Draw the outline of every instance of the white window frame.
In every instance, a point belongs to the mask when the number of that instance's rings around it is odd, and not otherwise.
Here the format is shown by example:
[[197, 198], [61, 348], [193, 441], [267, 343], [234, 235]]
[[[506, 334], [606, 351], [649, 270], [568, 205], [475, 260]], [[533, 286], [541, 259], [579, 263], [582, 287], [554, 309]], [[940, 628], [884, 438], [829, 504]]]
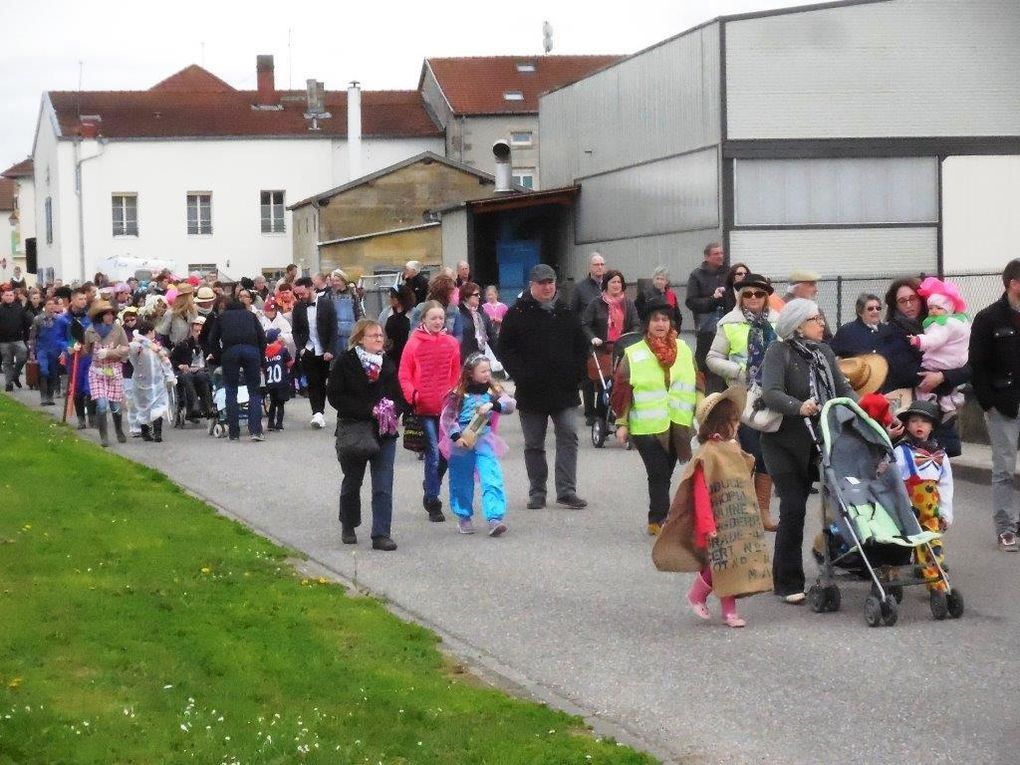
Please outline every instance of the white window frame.
[[[139, 233], [138, 210], [138, 196], [136, 192], [111, 194], [112, 216], [112, 232], [114, 237], [137, 237]], [[134, 211], [133, 222], [129, 220], [128, 213], [129, 209], [128, 200], [132, 200]]]
[[536, 65], [534, 62], [526, 61], [516, 62], [516, 71], [519, 73], [532, 73], [536, 72]]
[[[186, 231], [189, 236], [208, 236], [213, 234], [212, 215], [212, 192], [205, 191], [201, 192], [187, 192], [186, 223]], [[194, 231], [193, 232], [190, 213], [193, 206], [196, 210]], [[202, 214], [203, 206], [207, 212], [204, 222]]]
[[[286, 232], [285, 208], [285, 190], [261, 190], [260, 195], [260, 220], [261, 234], [282, 234]], [[264, 202], [266, 195], [269, 195], [269, 203]], [[266, 215], [267, 207], [269, 213], [268, 220]], [[276, 201], [278, 195], [279, 202]]]
[[[534, 131], [530, 130], [512, 130], [509, 134], [509, 141], [512, 146], [532, 146], [534, 141]], [[514, 137], [517, 136], [526, 136], [526, 138], [522, 140]]]
[[[536, 168], [514, 168], [512, 171], [513, 182], [528, 189], [535, 189], [536, 172]], [[526, 179], [530, 179], [530, 185], [524, 182]]]
[[518, 90], [508, 90], [503, 92], [503, 96], [504, 100], [509, 101], [524, 101], [524, 95], [522, 91]]

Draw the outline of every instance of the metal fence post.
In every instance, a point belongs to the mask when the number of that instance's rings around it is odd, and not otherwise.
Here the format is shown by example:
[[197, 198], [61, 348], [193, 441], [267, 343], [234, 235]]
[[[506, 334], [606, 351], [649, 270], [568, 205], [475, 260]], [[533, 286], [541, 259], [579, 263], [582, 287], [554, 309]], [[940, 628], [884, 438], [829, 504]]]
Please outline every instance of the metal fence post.
[[842, 300], [843, 292], [843, 276], [837, 276], [836, 293], [837, 311], [836, 324], [837, 328], [843, 324], [842, 319], [842, 312], [843, 304]]

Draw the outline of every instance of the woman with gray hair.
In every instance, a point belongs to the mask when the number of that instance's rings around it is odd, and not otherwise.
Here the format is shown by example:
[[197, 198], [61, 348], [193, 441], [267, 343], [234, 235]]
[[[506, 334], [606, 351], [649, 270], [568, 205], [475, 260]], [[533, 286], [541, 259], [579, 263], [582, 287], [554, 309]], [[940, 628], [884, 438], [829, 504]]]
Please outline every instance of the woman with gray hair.
[[762, 454], [780, 501], [773, 565], [775, 593], [789, 604], [801, 604], [805, 599], [802, 548], [806, 504], [813, 484], [818, 477], [816, 446], [804, 420], [818, 416], [825, 402], [836, 397], [857, 398], [837, 366], [833, 352], [822, 340], [825, 329], [824, 319], [816, 302], [799, 298], [788, 302], [778, 317], [776, 332], [782, 342], [775, 342], [766, 351], [762, 372], [762, 398], [766, 406], [784, 416], [779, 429], [773, 433], [763, 433], [761, 439]]
[[856, 319], [840, 327], [833, 338], [831, 347], [835, 355], [841, 358], [847, 358], [872, 353], [884, 355], [885, 347], [889, 334], [888, 327], [882, 321], [882, 300], [875, 294], [864, 292], [858, 296], [855, 307]]
[[682, 323], [682, 317], [679, 307], [679, 302], [675, 293], [670, 286], [670, 274], [666, 266], [658, 266], [653, 271], [650, 285], [644, 289], [640, 290], [635, 302], [635, 306], [642, 321], [647, 320], [646, 312], [648, 304], [656, 305], [663, 299], [672, 310], [671, 318], [675, 328], [679, 333]]

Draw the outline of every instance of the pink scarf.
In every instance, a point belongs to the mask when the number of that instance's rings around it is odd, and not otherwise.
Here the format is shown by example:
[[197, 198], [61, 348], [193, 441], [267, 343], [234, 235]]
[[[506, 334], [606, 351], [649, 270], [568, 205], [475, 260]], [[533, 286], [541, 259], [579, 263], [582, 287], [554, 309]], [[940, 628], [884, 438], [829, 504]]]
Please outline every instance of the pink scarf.
[[626, 296], [622, 295], [618, 298], [610, 298], [607, 293], [603, 293], [602, 298], [609, 308], [609, 312], [607, 326], [607, 341], [611, 342], [615, 342], [623, 332], [624, 319], [624, 302]]

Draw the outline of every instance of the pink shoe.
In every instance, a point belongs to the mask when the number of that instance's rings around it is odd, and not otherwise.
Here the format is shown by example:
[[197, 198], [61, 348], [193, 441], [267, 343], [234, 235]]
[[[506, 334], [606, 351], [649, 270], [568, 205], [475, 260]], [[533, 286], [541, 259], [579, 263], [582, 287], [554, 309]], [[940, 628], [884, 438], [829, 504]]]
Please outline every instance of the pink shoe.
[[728, 597], [721, 600], [723, 620], [726, 625], [732, 628], [741, 628], [746, 626], [746, 621], [739, 617], [736, 611], [736, 600], [732, 597]]
[[687, 598], [690, 606], [695, 615], [701, 619], [706, 620], [710, 619], [710, 613], [706, 604], [707, 598], [711, 591], [711, 586], [705, 582], [704, 578], [699, 574], [692, 584], [687, 594]]

